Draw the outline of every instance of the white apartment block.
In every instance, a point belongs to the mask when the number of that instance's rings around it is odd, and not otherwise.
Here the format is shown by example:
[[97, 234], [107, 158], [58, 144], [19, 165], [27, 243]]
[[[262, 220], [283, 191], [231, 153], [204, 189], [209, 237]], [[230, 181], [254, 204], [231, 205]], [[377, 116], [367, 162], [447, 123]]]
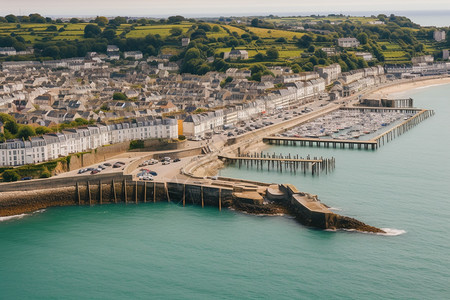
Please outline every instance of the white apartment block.
[[106, 125], [94, 125], [83, 128], [69, 129], [65, 130], [61, 133], [47, 134], [40, 137], [33, 137], [26, 141], [18, 140], [9, 140], [0, 144], [0, 166], [18, 166], [28, 164], [32, 164], [67, 156], [67, 154], [88, 151], [106, 145], [141, 139], [156, 138], [178, 138], [178, 124], [176, 120], [170, 119], [159, 119], [153, 120], [147, 119], [134, 122]]
[[438, 42], [444, 41], [446, 39], [446, 35], [445, 31], [440, 31], [436, 30], [435, 32], [434, 30], [433, 36], [434, 40]]
[[340, 38], [337, 40], [338, 46], [345, 48], [355, 48], [359, 46], [360, 44], [360, 42], [355, 38]]
[[366, 61], [374, 60], [373, 59], [373, 55], [371, 53], [367, 52], [356, 52], [355, 55], [356, 57], [364, 59]]

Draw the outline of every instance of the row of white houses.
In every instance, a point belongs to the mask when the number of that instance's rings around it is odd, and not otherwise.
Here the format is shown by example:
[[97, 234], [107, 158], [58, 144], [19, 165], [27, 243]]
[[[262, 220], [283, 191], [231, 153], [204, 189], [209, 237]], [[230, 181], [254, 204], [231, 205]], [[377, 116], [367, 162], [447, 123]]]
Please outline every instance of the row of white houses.
[[183, 134], [188, 137], [203, 137], [207, 132], [211, 132], [216, 129], [221, 129], [225, 125], [229, 126], [241, 121], [246, 121], [255, 116], [260, 115], [266, 111], [270, 111], [289, 108], [290, 106], [307, 103], [307, 102], [325, 91], [325, 80], [321, 78], [305, 81], [299, 81], [292, 83], [287, 83], [286, 88], [275, 91], [258, 100], [252, 102], [234, 106], [233, 108], [188, 116], [183, 122]]
[[42, 162], [66, 156], [72, 153], [82, 152], [94, 149], [106, 145], [119, 143], [133, 140], [153, 138], [178, 138], [178, 125], [176, 120], [172, 119], [145, 119], [134, 122], [130, 122], [108, 125], [92, 125], [84, 128], [70, 129], [65, 130], [61, 133], [46, 134], [39, 137], [33, 137], [25, 141], [17, 139], [0, 143], [0, 166], [17, 166]]

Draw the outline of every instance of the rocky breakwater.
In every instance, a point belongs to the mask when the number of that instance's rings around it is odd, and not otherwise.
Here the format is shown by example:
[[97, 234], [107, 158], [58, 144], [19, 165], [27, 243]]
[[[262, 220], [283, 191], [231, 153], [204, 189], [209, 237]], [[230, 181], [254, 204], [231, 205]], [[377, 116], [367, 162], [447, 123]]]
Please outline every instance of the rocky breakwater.
[[385, 233], [383, 230], [366, 224], [353, 218], [339, 215], [334, 213], [325, 205], [320, 202], [317, 197], [309, 194], [298, 191], [293, 185], [287, 184], [276, 185], [260, 184], [251, 184], [251, 182], [241, 182], [233, 187], [233, 202], [232, 207], [248, 213], [261, 214], [278, 214], [282, 213], [294, 216], [301, 224], [322, 229], [341, 230], [354, 230], [362, 232], [379, 233]]

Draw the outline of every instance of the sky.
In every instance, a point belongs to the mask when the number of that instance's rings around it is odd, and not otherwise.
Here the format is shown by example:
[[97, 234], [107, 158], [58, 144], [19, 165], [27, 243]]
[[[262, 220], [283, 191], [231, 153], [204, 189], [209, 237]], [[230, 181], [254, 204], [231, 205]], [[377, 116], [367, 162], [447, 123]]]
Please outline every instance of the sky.
[[271, 14], [288, 15], [302, 15], [316, 13], [331, 13], [372, 12], [395, 13], [400, 11], [443, 10], [450, 11], [450, 0], [444, 0], [314, 0], [223, 0], [219, 1], [209, 0], [74, 0], [1, 0], [0, 15], [12, 14], [19, 15], [26, 15], [37, 12], [45, 16], [93, 16], [97, 15], [114, 16], [151, 16], [160, 17], [178, 14], [185, 16], [196, 16], [267, 15]]

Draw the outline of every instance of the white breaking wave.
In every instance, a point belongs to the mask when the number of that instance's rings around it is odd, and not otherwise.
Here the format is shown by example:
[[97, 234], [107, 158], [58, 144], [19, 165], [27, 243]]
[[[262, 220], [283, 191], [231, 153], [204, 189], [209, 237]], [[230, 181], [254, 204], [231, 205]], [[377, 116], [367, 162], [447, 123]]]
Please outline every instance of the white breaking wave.
[[[406, 233], [406, 231], [404, 230], [399, 229], [383, 228], [379, 228], [385, 232], [386, 233], [376, 233], [364, 231], [360, 231], [355, 229], [341, 229], [344, 231], [351, 232], [355, 232], [367, 234], [373, 234], [383, 236], [397, 236]], [[326, 230], [329, 231], [334, 231], [332, 230]]]
[[391, 236], [397, 236], [406, 233], [406, 231], [401, 229], [383, 228], [380, 229], [386, 232], [385, 233], [381, 233], [378, 235]]
[[9, 220], [14, 219], [20, 219], [27, 215], [28, 214], [19, 214], [21, 215], [16, 215], [8, 216], [0, 217], [0, 222]]
[[29, 214], [23, 214], [8, 216], [0, 217], [0, 222], [6, 221], [14, 219], [22, 219], [23, 217], [37, 213], [41, 213], [45, 211], [45, 209], [41, 209]]

